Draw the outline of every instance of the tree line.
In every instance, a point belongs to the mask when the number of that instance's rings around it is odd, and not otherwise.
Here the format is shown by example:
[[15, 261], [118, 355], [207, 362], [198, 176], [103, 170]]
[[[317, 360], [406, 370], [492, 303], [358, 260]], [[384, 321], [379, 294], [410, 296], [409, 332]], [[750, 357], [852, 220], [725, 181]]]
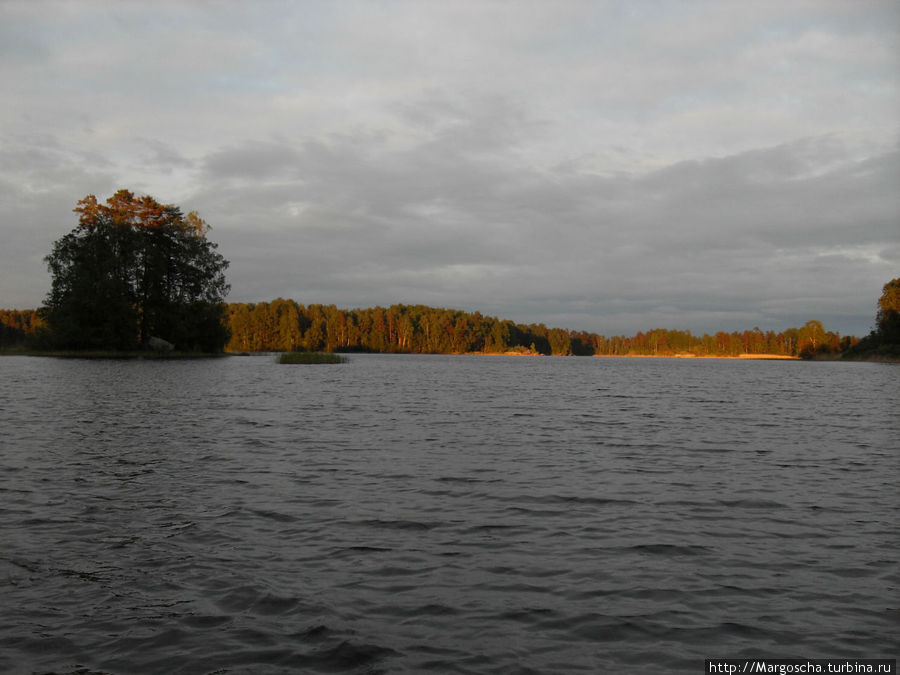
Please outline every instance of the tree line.
[[825, 330], [820, 321], [809, 321], [803, 326], [778, 332], [755, 329], [741, 332], [720, 332], [696, 336], [685, 330], [656, 329], [630, 336], [606, 336], [590, 332], [551, 328], [543, 324], [521, 324], [473, 312], [416, 305], [401, 305], [347, 310], [331, 305], [314, 304], [306, 306], [280, 298], [270, 302], [228, 304], [225, 315], [231, 335], [226, 350], [238, 352], [276, 351], [316, 351], [398, 353], [511, 353], [552, 355], [657, 356], [688, 354], [699, 356], [736, 356], [742, 354], [770, 354], [784, 356], [807, 356], [844, 351], [856, 340]]
[[44, 328], [45, 324], [37, 310], [12, 310], [0, 309], [0, 349], [6, 349], [25, 346], [26, 341], [32, 339], [38, 329]]
[[[521, 324], [474, 312], [417, 305], [396, 305], [363, 309], [341, 309], [333, 305], [312, 304], [303, 305], [289, 299], [279, 298], [270, 302], [248, 303], [222, 303], [222, 333], [230, 335], [224, 349], [231, 352], [310, 351], [435, 354], [442, 353], [477, 353], [598, 356], [737, 356], [741, 354], [765, 354], [796, 357], [810, 357], [842, 353], [857, 347], [860, 339], [825, 330], [821, 322], [812, 320], [797, 328], [763, 331], [757, 327], [751, 330], [695, 335], [688, 330], [656, 329], [625, 335], [608, 336], [590, 332], [548, 327], [542, 323]], [[0, 310], [0, 348], [23, 346], [44, 327], [43, 310]], [[863, 347], [874, 340], [871, 336], [862, 340]]]
[[0, 350], [25, 346], [40, 350], [104, 350], [113, 352], [175, 346], [182, 351], [220, 352], [311, 351], [401, 353], [511, 353], [553, 355], [638, 356], [736, 356], [743, 354], [812, 357], [834, 354], [900, 357], [900, 278], [886, 283], [879, 303], [875, 330], [862, 341], [826, 330], [816, 319], [779, 332], [758, 329], [697, 336], [686, 330], [654, 329], [631, 336], [611, 336], [499, 319], [476, 312], [402, 304], [364, 309], [340, 309], [333, 305], [304, 305], [283, 298], [261, 303], [224, 303], [229, 288], [224, 273], [228, 264], [208, 237], [209, 227], [194, 211], [184, 214], [179, 207], [121, 189], [102, 204], [92, 194], [77, 202], [78, 226], [55, 242], [45, 261], [52, 276], [51, 288], [41, 310], [0, 310]]

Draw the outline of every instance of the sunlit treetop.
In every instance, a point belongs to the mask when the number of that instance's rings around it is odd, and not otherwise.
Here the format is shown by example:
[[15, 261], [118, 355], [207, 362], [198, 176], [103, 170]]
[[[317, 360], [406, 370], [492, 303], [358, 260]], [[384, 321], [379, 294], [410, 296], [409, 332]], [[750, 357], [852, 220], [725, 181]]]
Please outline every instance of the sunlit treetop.
[[90, 194], [79, 201], [73, 211], [79, 214], [79, 226], [91, 230], [102, 224], [148, 230], [174, 228], [184, 232], [192, 231], [196, 236], [205, 237], [211, 227], [195, 211], [191, 211], [185, 217], [177, 206], [170, 204], [162, 204], [149, 195], [137, 197], [130, 190], [122, 189], [106, 200], [106, 205], [99, 203], [95, 195]]
[[879, 300], [879, 309], [881, 313], [896, 312], [900, 312], [900, 278], [896, 278], [885, 284], [883, 288], [883, 293]]

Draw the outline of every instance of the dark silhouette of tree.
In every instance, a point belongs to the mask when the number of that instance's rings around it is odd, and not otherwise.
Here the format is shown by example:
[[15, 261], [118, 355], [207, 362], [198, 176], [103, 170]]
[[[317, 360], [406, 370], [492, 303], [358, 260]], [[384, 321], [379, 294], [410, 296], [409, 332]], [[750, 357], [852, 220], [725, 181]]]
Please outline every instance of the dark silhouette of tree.
[[882, 294], [878, 301], [878, 305], [875, 328], [865, 337], [845, 351], [844, 356], [851, 358], [867, 358], [871, 357], [895, 359], [900, 358], [900, 277], [887, 282], [884, 286]]
[[74, 211], [79, 214], [79, 226], [54, 243], [52, 251], [45, 259], [53, 279], [43, 310], [53, 345], [58, 348], [125, 350], [143, 347], [151, 336], [165, 339], [184, 351], [220, 351], [228, 340], [228, 330], [223, 321], [224, 298], [229, 289], [223, 274], [229, 263], [216, 251], [217, 245], [206, 237], [210, 227], [194, 211], [184, 215], [177, 206], [161, 204], [149, 196], [138, 197], [122, 189], [101, 205], [92, 194], [79, 201]]

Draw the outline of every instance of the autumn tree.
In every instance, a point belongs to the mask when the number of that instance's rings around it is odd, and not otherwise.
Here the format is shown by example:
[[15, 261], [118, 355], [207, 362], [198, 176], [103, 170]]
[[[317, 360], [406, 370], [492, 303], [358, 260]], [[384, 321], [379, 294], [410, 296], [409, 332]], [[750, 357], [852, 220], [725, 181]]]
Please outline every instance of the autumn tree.
[[821, 322], [816, 320], [810, 320], [805, 323], [803, 327], [799, 329], [797, 338], [800, 355], [809, 358], [821, 351], [826, 339], [826, 333]]
[[886, 357], [893, 360], [900, 358], [900, 277], [887, 282], [884, 286], [882, 294], [878, 301], [875, 327], [868, 336], [849, 346], [844, 355], [849, 358], [879, 358]]
[[876, 329], [882, 343], [896, 345], [900, 344], [900, 277], [890, 281], [884, 285], [882, 295], [878, 302], [878, 309], [876, 317]]
[[548, 331], [547, 337], [552, 355], [563, 356], [567, 356], [572, 354], [570, 335], [566, 330], [559, 328], [553, 328]]
[[194, 211], [184, 215], [177, 206], [161, 204], [149, 196], [137, 197], [128, 190], [118, 191], [102, 205], [92, 194], [79, 201], [74, 211], [80, 215], [77, 227], [54, 243], [52, 251], [45, 259], [53, 280], [43, 311], [54, 345], [61, 348], [127, 350], [145, 346], [150, 336], [165, 339], [181, 350], [220, 351], [229, 337], [223, 322], [224, 298], [229, 289], [223, 274], [229, 263], [216, 251], [217, 245], [206, 237], [210, 228]]

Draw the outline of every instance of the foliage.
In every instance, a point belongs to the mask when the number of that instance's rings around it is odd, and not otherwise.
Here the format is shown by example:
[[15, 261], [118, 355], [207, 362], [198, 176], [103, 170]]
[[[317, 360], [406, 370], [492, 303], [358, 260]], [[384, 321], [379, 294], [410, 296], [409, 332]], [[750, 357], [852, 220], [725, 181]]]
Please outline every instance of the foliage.
[[174, 343], [180, 351], [220, 351], [229, 338], [223, 320], [224, 298], [229, 289], [223, 274], [229, 263], [216, 251], [217, 245], [207, 238], [209, 227], [194, 211], [185, 216], [177, 206], [160, 204], [150, 196], [138, 197], [122, 189], [101, 205], [92, 194], [79, 201], [74, 211], [79, 214], [79, 226], [57, 241], [46, 261], [53, 279], [43, 312], [54, 348], [133, 350], [145, 345], [152, 335]]
[[349, 310], [339, 309], [333, 305], [301, 305], [293, 301], [279, 298], [271, 302], [227, 304], [222, 319], [230, 336], [226, 349], [235, 352], [288, 351], [447, 353], [473, 352], [502, 354], [632, 356], [737, 356], [743, 354], [820, 358], [845, 352], [859, 341], [855, 338], [826, 331], [819, 321], [809, 321], [800, 328], [790, 328], [779, 332], [754, 329], [741, 332], [721, 332], [696, 336], [685, 330], [655, 329], [630, 336], [607, 336], [586, 332], [547, 327], [543, 324], [522, 324], [458, 310], [406, 305]]
[[35, 333], [43, 328], [45, 324], [36, 310], [0, 310], [0, 349], [23, 348], [27, 341], [33, 339]]
[[283, 364], [329, 364], [344, 363], [348, 360], [340, 354], [316, 352], [283, 352], [278, 359], [278, 363]]
[[[226, 349], [233, 352], [294, 351], [441, 353], [477, 352], [502, 354], [632, 356], [737, 356], [741, 354], [816, 357], [845, 352], [859, 341], [855, 338], [826, 331], [818, 321], [810, 321], [800, 328], [790, 328], [780, 332], [753, 330], [697, 336], [686, 330], [656, 329], [630, 336], [607, 336], [586, 332], [547, 327], [543, 324], [520, 324], [459, 310], [403, 305], [347, 310], [330, 305], [301, 305], [293, 301], [279, 298], [271, 302], [226, 304], [222, 320], [230, 336]], [[9, 334], [28, 335], [28, 329], [15, 328], [24, 320], [9, 321]], [[35, 315], [33, 311], [22, 311], [22, 315]], [[0, 322], [8, 321], [0, 311]], [[39, 326], [39, 318], [32, 323]]]
[[900, 277], [886, 283], [883, 287], [883, 291], [878, 303], [875, 328], [870, 334], [846, 351], [845, 357], [852, 358], [896, 359], [900, 358]]
[[884, 285], [882, 295], [879, 300], [876, 318], [876, 330], [882, 344], [900, 345], [900, 277], [890, 281]]
[[800, 329], [793, 328], [780, 332], [759, 330], [696, 336], [687, 331], [656, 329], [630, 337], [601, 335], [547, 327], [543, 324], [522, 324], [458, 310], [406, 305], [347, 310], [330, 305], [301, 305], [291, 300], [279, 298], [271, 302], [228, 304], [226, 320], [232, 335], [226, 349], [238, 352], [297, 350], [352, 352], [461, 353], [471, 352], [556, 355], [649, 356], [682, 355], [709, 356], [737, 356], [741, 354], [770, 354], [782, 356], [808, 356], [841, 351], [853, 340], [825, 330], [819, 321], [809, 321]]
[[[219, 330], [231, 336], [225, 349], [235, 352], [286, 351], [449, 353], [467, 352], [548, 355], [647, 356], [715, 356], [764, 355], [812, 358], [866, 357], [900, 358], [900, 278], [887, 283], [878, 305], [877, 328], [863, 340], [825, 330], [820, 321], [810, 320], [799, 328], [789, 328], [779, 332], [754, 329], [741, 332], [721, 332], [696, 336], [685, 330], [655, 329], [632, 336], [611, 336], [547, 327], [543, 324], [522, 324], [458, 310], [409, 305], [347, 310], [330, 305], [304, 305], [280, 298], [270, 302], [207, 306], [224, 312]], [[0, 347], [9, 346], [36, 329], [40, 336], [40, 320], [33, 312], [10, 310], [0, 313]]]

